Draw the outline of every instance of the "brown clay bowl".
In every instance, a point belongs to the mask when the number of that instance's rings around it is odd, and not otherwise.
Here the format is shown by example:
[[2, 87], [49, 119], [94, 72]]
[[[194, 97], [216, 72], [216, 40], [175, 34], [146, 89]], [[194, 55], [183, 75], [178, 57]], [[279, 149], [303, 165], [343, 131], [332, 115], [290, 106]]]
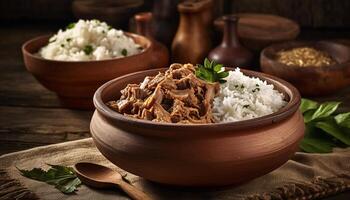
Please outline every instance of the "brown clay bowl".
[[304, 136], [304, 125], [303, 118], [298, 108], [301, 98], [298, 91], [290, 84], [278, 78], [257, 72], [242, 70], [245, 74], [263, 79], [275, 85], [277, 89], [285, 94], [288, 104], [276, 113], [255, 119], [237, 122], [196, 125], [189, 125], [165, 123], [157, 123], [150, 121], [136, 119], [122, 115], [108, 108], [104, 103], [120, 98], [120, 91], [129, 83], [139, 83], [147, 76], [156, 75], [160, 69], [155, 69], [129, 74], [110, 81], [99, 88], [94, 95], [94, 102], [96, 109], [91, 121], [90, 128], [94, 143], [102, 154], [114, 164], [127, 171], [155, 182], [180, 186], [218, 186], [242, 183], [267, 173], [277, 168], [283, 164], [297, 151], [299, 142]]
[[[292, 41], [273, 45], [272, 45], [264, 49], [261, 53], [260, 60], [261, 70], [266, 73], [279, 77], [291, 83], [298, 88], [301, 94], [307, 96], [320, 96], [330, 94], [350, 85], [350, 47], [334, 42], [327, 41], [311, 42], [304, 42]], [[297, 47], [304, 47], [306, 46], [313, 47], [328, 53], [338, 63], [336, 64], [328, 66], [316, 67], [312, 66], [308, 67], [288, 66], [277, 61], [276, 60], [276, 53], [281, 50], [285, 49], [289, 49]]]
[[[300, 32], [300, 28], [297, 22], [286, 18], [275, 15], [264, 14], [250, 13], [238, 13], [234, 15], [239, 17], [238, 30], [238, 34], [244, 46], [252, 50], [256, 51], [260, 51], [267, 46], [274, 43], [282, 42], [292, 40], [296, 38]], [[218, 17], [214, 22], [216, 29], [222, 31], [224, 24], [223, 17]]]
[[93, 109], [92, 97], [96, 89], [104, 83], [110, 80], [123, 75], [134, 72], [153, 68], [156, 65], [154, 59], [151, 59], [153, 53], [150, 47], [151, 43], [147, 38], [135, 34], [127, 33], [137, 43], [144, 47], [144, 51], [138, 54], [127, 57], [96, 61], [61, 61], [45, 59], [36, 54], [40, 48], [44, 46], [48, 43], [49, 35], [38, 37], [27, 42], [22, 47], [22, 49], [25, 65], [28, 71], [44, 86], [48, 89], [56, 93], [64, 105], [71, 108], [88, 109]]

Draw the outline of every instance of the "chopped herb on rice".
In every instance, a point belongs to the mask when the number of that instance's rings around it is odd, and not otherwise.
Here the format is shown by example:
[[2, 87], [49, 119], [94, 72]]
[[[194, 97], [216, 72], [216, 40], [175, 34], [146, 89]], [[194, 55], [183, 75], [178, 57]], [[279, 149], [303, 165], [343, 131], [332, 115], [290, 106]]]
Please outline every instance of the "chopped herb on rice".
[[70, 23], [65, 30], [60, 30], [53, 36], [49, 39], [49, 43], [39, 51], [39, 55], [44, 58], [53, 60], [74, 61], [79, 61], [100, 60], [123, 57], [140, 53], [143, 49], [139, 44], [135, 43], [133, 39], [125, 35], [123, 31], [114, 29], [105, 23], [98, 20], [80, 20], [76, 23]]
[[258, 78], [246, 76], [238, 69], [229, 72], [229, 76], [224, 79], [228, 82], [220, 85], [220, 91], [218, 96], [214, 98], [213, 107], [213, 113], [214, 119], [218, 122], [225, 122], [246, 120], [270, 114], [277, 111], [281, 108], [286, 105], [283, 94], [276, 90], [275, 90], [273, 85], [269, 84], [265, 81], [263, 81]]

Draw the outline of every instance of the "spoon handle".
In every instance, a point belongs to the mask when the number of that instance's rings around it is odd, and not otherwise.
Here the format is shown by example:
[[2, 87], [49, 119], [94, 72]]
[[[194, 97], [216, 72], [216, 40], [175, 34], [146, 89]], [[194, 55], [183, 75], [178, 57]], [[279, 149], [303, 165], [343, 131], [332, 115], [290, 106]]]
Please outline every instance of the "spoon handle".
[[119, 181], [117, 184], [124, 192], [128, 194], [131, 199], [136, 200], [151, 200], [151, 198], [145, 194], [145, 193], [134, 186], [125, 182], [126, 181]]

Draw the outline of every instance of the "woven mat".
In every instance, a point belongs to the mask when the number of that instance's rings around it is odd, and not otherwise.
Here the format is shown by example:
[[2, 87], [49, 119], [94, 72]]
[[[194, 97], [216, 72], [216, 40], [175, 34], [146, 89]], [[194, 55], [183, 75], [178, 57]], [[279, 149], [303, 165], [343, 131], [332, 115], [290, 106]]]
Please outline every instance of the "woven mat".
[[81, 140], [41, 147], [5, 155], [0, 157], [0, 199], [45, 199], [54, 200], [97, 199], [110, 200], [129, 199], [126, 195], [116, 189], [108, 190], [98, 190], [82, 185], [76, 193], [71, 195], [65, 195], [61, 193], [53, 187], [44, 183], [25, 178], [20, 175], [16, 167], [23, 169], [30, 169], [36, 167], [46, 168], [45, 163], [65, 165], [73, 165], [77, 162], [84, 161], [99, 163], [111, 167], [123, 174], [132, 184], [141, 189], [154, 199], [165, 199], [169, 200], [176, 199], [212, 199], [233, 200], [240, 199], [248, 200], [271, 199], [314, 199], [342, 192], [350, 189], [350, 148], [346, 149], [336, 149], [334, 153], [328, 154], [314, 154], [298, 153], [284, 165], [278, 169], [268, 174], [240, 186], [211, 189], [198, 189], [178, 188], [152, 183], [141, 178], [126, 172], [116, 167], [104, 158], [98, 151], [94, 145], [92, 139], [90, 138]]

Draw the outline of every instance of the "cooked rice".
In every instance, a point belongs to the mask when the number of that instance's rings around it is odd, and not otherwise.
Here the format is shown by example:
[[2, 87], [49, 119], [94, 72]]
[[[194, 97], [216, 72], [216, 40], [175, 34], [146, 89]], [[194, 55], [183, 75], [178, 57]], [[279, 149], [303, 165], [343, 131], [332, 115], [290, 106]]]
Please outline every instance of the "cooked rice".
[[138, 53], [143, 50], [139, 45], [135, 43], [133, 39], [125, 35], [123, 31], [114, 29], [109, 26], [104, 22], [100, 22], [99, 20], [80, 20], [76, 23], [71, 25], [65, 30], [60, 30], [53, 36], [49, 40], [49, 44], [41, 49], [39, 52], [40, 56], [47, 59], [67, 61], [81, 61], [100, 60], [123, 57], [133, 55]]
[[225, 122], [246, 120], [270, 114], [276, 112], [286, 104], [283, 94], [276, 90], [275, 90], [273, 85], [269, 84], [265, 81], [263, 81], [258, 78], [246, 76], [238, 69], [229, 72], [229, 76], [224, 79], [228, 81], [221, 85], [219, 95], [214, 99], [213, 106], [213, 111], [214, 119], [218, 122]]

